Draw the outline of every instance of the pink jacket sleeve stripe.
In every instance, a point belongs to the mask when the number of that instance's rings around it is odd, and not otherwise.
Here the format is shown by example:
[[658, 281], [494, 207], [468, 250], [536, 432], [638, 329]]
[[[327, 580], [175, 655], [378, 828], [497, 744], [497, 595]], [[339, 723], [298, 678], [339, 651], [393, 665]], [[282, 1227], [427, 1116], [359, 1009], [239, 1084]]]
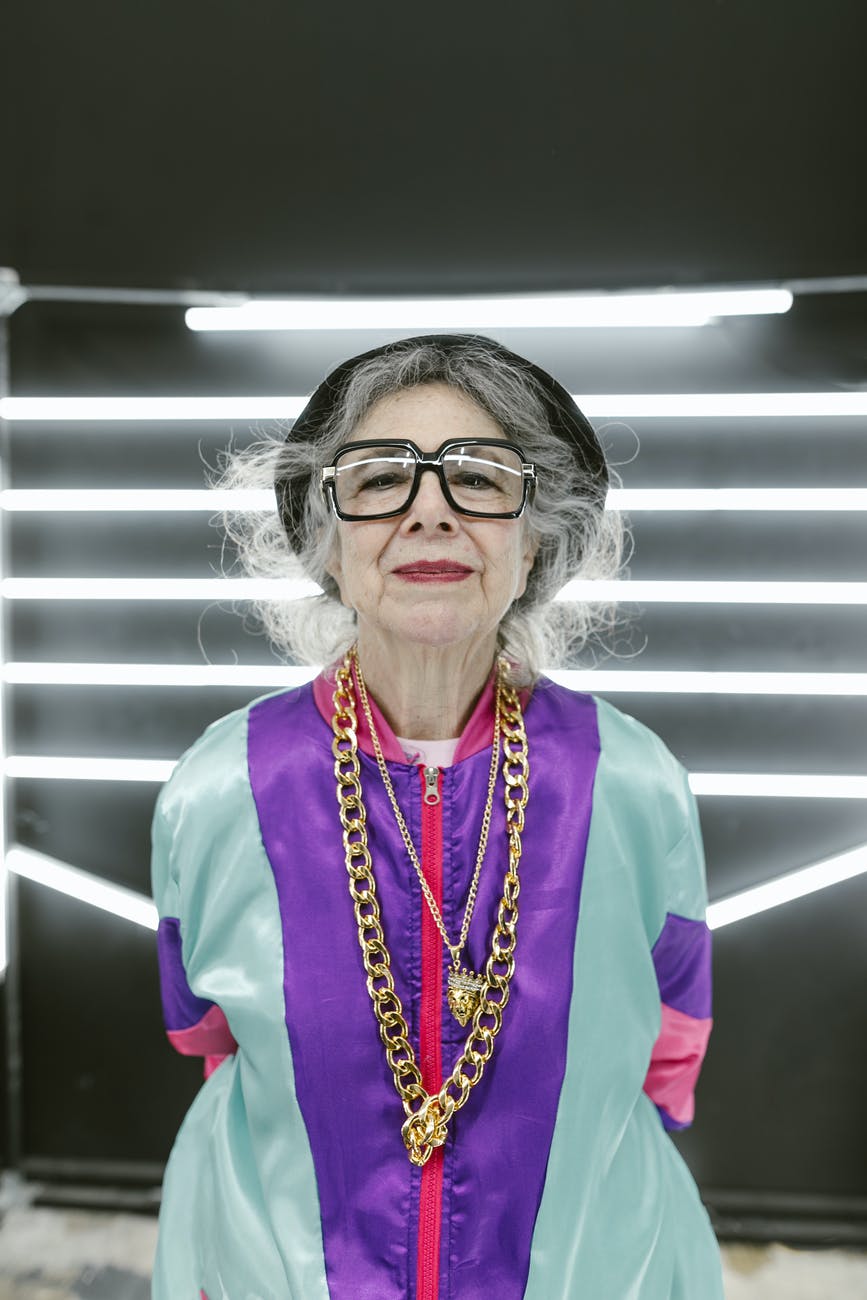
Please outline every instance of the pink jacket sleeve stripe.
[[182, 1054], [209, 1057], [217, 1056], [222, 1057], [234, 1051], [237, 1045], [222, 1009], [215, 1004], [211, 1004], [210, 1008], [195, 1025], [179, 1030], [167, 1030], [167, 1035], [173, 1047]]
[[660, 1032], [652, 1052], [650, 1065], [643, 1089], [657, 1106], [666, 1127], [671, 1129], [687, 1127], [694, 1118], [694, 1090], [706, 1049], [712, 1025], [712, 1018], [697, 1018], [663, 1004]]

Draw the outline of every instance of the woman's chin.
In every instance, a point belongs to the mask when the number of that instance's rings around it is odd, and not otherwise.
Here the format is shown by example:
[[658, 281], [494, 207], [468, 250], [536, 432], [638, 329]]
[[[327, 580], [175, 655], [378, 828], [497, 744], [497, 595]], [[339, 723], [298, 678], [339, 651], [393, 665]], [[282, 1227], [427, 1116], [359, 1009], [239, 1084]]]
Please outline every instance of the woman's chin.
[[478, 618], [462, 617], [454, 608], [444, 607], [438, 602], [425, 603], [413, 609], [401, 612], [401, 616], [390, 619], [379, 624], [380, 629], [392, 639], [416, 646], [426, 646], [445, 649], [451, 646], [463, 645], [476, 639], [483, 640], [490, 630]]
[[463, 644], [477, 635], [477, 628], [461, 625], [455, 625], [442, 621], [420, 622], [394, 629], [396, 636], [413, 645], [426, 645], [432, 648], [446, 648], [453, 645]]

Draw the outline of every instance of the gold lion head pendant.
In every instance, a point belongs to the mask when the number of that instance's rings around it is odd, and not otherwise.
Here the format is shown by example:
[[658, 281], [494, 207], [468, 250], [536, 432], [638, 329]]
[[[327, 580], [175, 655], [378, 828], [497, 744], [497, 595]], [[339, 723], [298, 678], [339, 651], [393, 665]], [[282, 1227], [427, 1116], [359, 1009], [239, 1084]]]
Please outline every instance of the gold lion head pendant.
[[459, 972], [449, 971], [447, 999], [450, 1010], [461, 1026], [465, 1026], [472, 1019], [479, 1004], [481, 994], [486, 985], [486, 978], [464, 968]]

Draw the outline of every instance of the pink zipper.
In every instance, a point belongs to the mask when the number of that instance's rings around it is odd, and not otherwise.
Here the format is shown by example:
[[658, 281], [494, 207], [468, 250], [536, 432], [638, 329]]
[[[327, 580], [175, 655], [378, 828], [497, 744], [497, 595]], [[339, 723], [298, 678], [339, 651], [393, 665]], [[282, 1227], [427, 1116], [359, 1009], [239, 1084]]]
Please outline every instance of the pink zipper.
[[[426, 902], [422, 899], [421, 959], [420, 1066], [424, 1088], [431, 1094], [438, 1092], [442, 1081], [442, 1052], [441, 1048], [443, 977], [442, 941]], [[444, 1149], [438, 1146], [432, 1153], [421, 1174], [417, 1255], [417, 1300], [438, 1300]], [[441, 790], [442, 776], [440, 769], [419, 765], [422, 793], [422, 828], [421, 861], [424, 875], [441, 912], [443, 887]]]

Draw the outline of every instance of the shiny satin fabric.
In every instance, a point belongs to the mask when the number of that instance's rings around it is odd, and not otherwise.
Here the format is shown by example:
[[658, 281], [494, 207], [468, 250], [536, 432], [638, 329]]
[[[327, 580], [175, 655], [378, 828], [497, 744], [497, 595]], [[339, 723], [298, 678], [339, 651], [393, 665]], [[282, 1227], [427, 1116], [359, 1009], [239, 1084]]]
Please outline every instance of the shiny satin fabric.
[[[181, 1300], [204, 1289], [211, 1300], [283, 1297], [411, 1297], [418, 1191], [400, 1141], [400, 1107], [380, 1046], [364, 984], [348, 891], [342, 908], [331, 874], [346, 888], [331, 770], [330, 734], [308, 688], [276, 694], [213, 725], [187, 755], [161, 796], [155, 820], [154, 892], [162, 915], [180, 917], [184, 966], [193, 996], [221, 1006], [240, 1048], [206, 1081], [181, 1128], [167, 1169], [154, 1286], [154, 1300]], [[642, 1088], [660, 1025], [660, 994], [651, 954], [669, 913], [701, 919], [705, 889], [695, 811], [683, 771], [653, 734], [609, 706], [547, 683], [537, 689], [526, 712], [533, 776], [525, 847], [515, 985], [489, 1073], [457, 1120], [447, 1154], [440, 1296], [463, 1300], [489, 1295], [630, 1300], [721, 1297], [718, 1252], [692, 1180]], [[409, 1023], [417, 1024], [418, 887], [408, 863], [399, 861], [375, 767], [363, 759], [374, 862], [382, 865], [384, 922]], [[478, 826], [465, 814], [488, 767], [484, 750], [446, 770], [450, 785], [443, 826], [453, 865], [444, 905], [459, 915], [463, 874], [471, 869]], [[481, 961], [505, 858], [501, 844], [486, 865], [468, 956]], [[389, 765], [413, 836], [418, 836], [417, 773]], [[443, 1059], [454, 1060], [466, 1032], [447, 1018]], [[304, 1001], [320, 1032], [300, 1031], [296, 1009]], [[292, 915], [294, 890], [301, 885], [300, 916]], [[346, 1121], [339, 1134], [328, 1129], [336, 1113]]]

